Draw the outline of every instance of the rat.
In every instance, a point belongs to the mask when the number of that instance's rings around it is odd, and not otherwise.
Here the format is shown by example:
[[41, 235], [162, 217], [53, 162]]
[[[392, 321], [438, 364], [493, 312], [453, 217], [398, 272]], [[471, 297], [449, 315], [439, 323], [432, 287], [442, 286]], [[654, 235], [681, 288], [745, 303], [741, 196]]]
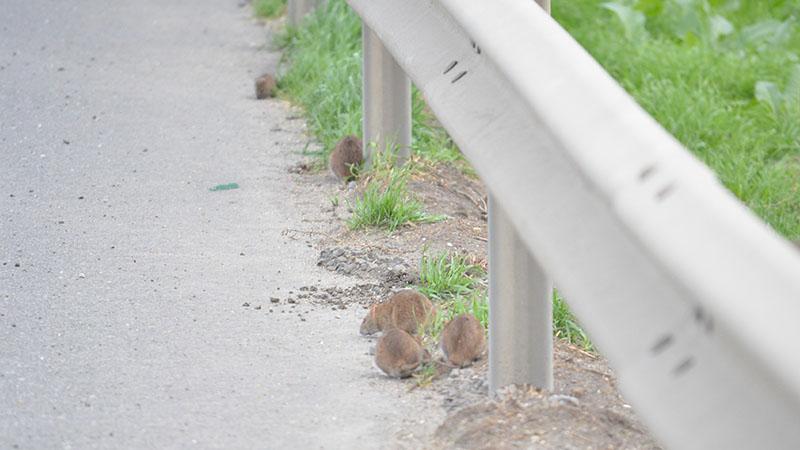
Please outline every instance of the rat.
[[274, 97], [277, 85], [277, 82], [272, 74], [265, 74], [255, 80], [256, 98], [258, 99], [262, 99]]
[[359, 166], [363, 161], [363, 143], [358, 137], [351, 135], [345, 137], [337, 143], [330, 155], [329, 162], [329, 167], [336, 177], [342, 180], [348, 181], [354, 178], [353, 168]]
[[444, 328], [441, 335], [440, 346], [445, 356], [446, 361], [450, 364], [457, 367], [465, 367], [471, 365], [473, 361], [479, 359], [485, 350], [485, 340], [484, 329], [476, 318], [470, 314], [461, 314], [452, 319]]
[[410, 376], [426, 359], [426, 352], [422, 347], [418, 338], [413, 337], [403, 330], [396, 328], [391, 328], [385, 332], [378, 342], [375, 354], [375, 364], [379, 368], [388, 376], [398, 378], [405, 378]]
[[380, 331], [384, 331], [394, 327], [399, 328], [413, 335], [417, 333], [420, 328], [424, 328], [432, 323], [436, 313], [434, 306], [426, 296], [412, 289], [404, 289], [394, 294], [385, 302], [374, 305], [370, 308], [368, 315], [363, 320], [360, 327], [360, 335], [370, 335]]

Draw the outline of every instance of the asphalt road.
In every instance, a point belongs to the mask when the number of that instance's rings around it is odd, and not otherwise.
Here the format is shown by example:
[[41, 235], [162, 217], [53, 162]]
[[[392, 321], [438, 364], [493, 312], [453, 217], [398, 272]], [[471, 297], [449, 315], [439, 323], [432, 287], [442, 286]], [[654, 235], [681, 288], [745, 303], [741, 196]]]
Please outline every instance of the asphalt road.
[[[281, 101], [254, 101], [251, 81], [262, 70], [274, 67], [278, 56], [264, 49], [267, 33], [236, 0], [5, 0], [0, 11], [0, 448], [374, 448], [418, 445], [397, 436], [413, 433], [424, 437], [439, 416], [421, 394], [406, 394], [404, 386], [379, 377], [366, 353], [370, 344], [356, 334], [361, 311], [353, 308], [339, 312], [306, 306], [292, 312], [269, 311], [269, 298], [307, 284], [336, 285], [348, 282], [314, 266], [318, 251], [281, 233], [288, 228], [309, 228], [302, 218], [316, 213], [297, 191], [286, 169], [306, 142], [302, 124]], [[240, 189], [211, 192], [210, 187], [234, 181]]]

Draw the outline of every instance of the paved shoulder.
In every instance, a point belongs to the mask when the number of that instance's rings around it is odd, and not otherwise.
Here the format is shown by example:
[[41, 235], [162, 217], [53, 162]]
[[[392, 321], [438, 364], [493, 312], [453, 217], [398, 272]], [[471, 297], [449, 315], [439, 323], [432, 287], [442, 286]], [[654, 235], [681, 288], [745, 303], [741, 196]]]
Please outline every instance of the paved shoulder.
[[258, 102], [252, 99], [252, 81], [260, 69], [274, 65], [277, 57], [260, 50], [266, 31], [251, 20], [249, 11], [232, 1], [84, 1], [10, 0], [3, 5], [0, 39], [0, 448], [163, 448], [188, 446], [238, 448], [354, 448], [395, 447], [395, 432], [426, 418], [420, 398], [376, 375], [366, 354], [368, 343], [356, 336], [359, 310], [338, 312], [308, 307], [270, 311], [269, 296], [315, 282], [334, 284], [346, 282], [313, 267], [317, 252], [282, 232], [300, 225], [306, 203], [297, 198], [286, 170], [303, 144], [301, 125], [280, 101]]

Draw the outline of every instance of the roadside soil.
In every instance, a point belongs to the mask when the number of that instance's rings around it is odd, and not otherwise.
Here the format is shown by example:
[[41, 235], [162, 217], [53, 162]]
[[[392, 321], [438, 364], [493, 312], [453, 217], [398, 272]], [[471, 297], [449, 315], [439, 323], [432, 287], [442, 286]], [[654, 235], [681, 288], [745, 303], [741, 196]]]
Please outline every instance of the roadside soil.
[[[362, 187], [357, 183], [343, 184], [327, 171], [315, 171], [310, 161], [302, 161], [286, 169], [291, 173], [298, 192], [319, 208], [319, 218], [305, 219], [313, 232], [290, 229], [284, 231], [289, 238], [302, 240], [319, 251], [318, 266], [353, 279], [354, 285], [346, 287], [299, 286], [293, 294], [273, 302], [295, 304], [308, 302], [327, 307], [334, 311], [352, 306], [366, 310], [371, 304], [381, 301], [394, 291], [415, 285], [419, 279], [418, 266], [424, 252], [435, 253], [444, 250], [462, 253], [485, 268], [487, 263], [487, 226], [486, 191], [479, 181], [451, 165], [440, 165], [415, 172], [409, 184], [410, 191], [425, 204], [427, 213], [447, 215], [447, 220], [431, 224], [407, 225], [390, 234], [379, 229], [353, 231], [348, 229], [345, 222]], [[427, 448], [614, 448], [658, 448], [658, 445], [617, 390], [614, 373], [603, 358], [561, 341], [555, 343], [555, 388], [553, 392], [543, 392], [524, 386], [510, 386], [491, 398], [488, 394], [487, 362], [485, 357], [470, 368], [452, 370], [439, 363], [436, 376], [428, 383], [415, 378], [396, 382], [405, 384], [408, 391], [429, 390], [437, 394], [431, 408], [443, 408], [447, 416], [427, 442]], [[348, 323], [356, 334], [360, 323]], [[397, 437], [402, 443], [405, 431], [401, 431]], [[438, 349], [431, 348], [436, 359]]]

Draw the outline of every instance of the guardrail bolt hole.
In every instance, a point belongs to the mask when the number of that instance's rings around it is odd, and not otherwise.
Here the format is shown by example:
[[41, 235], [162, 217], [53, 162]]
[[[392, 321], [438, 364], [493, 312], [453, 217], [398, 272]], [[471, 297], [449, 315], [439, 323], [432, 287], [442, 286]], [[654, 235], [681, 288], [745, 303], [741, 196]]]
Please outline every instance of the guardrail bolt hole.
[[473, 49], [475, 50], [477, 54], [481, 54], [481, 50], [479, 46], [477, 45], [475, 41], [470, 41]]
[[662, 352], [668, 348], [673, 342], [673, 336], [669, 334], [659, 339], [656, 343], [652, 346], [651, 351], [654, 355], [656, 355]]
[[639, 179], [642, 181], [644, 181], [654, 174], [656, 169], [655, 166], [649, 166], [645, 168], [640, 172]]
[[657, 192], [656, 197], [658, 201], [662, 201], [666, 199], [674, 190], [674, 185], [671, 184], [666, 186]]
[[674, 368], [672, 372], [675, 377], [677, 377], [685, 373], [691, 369], [695, 365], [695, 361], [693, 357], [689, 357], [684, 359], [681, 363]]
[[467, 71], [464, 71], [460, 73], [451, 81], [451, 83], [455, 83], [465, 76], [467, 73]]
[[447, 67], [444, 71], [443, 74], [446, 74], [452, 70], [458, 63], [457, 61], [452, 61]]
[[711, 317], [700, 307], [694, 307], [694, 317], [695, 321], [699, 323], [704, 328], [707, 333], [711, 333], [713, 330], [713, 321]]

